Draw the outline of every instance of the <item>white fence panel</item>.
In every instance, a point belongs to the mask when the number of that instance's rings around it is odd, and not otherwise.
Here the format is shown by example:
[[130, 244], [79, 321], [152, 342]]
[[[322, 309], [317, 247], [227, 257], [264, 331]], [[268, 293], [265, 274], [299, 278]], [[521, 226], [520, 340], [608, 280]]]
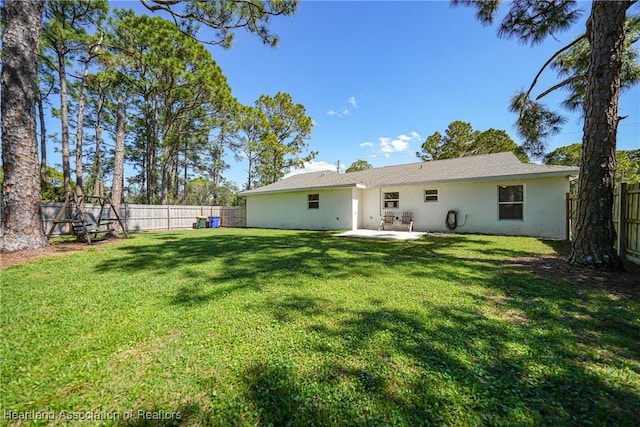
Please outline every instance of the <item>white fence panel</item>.
[[167, 205], [125, 205], [126, 212], [125, 217], [127, 229], [132, 232], [158, 230], [165, 230], [170, 229], [169, 224], [167, 221]]
[[[246, 208], [242, 207], [229, 208], [217, 206], [156, 205], [128, 204], [122, 206], [119, 214], [121, 219], [126, 225], [127, 231], [132, 232], [162, 230], [191, 229], [199, 216], [222, 216], [221, 225], [229, 227], [243, 227], [247, 225], [242, 219], [246, 218]], [[42, 215], [44, 232], [48, 233], [56, 216], [64, 203], [42, 203]], [[52, 234], [56, 235], [71, 234], [70, 224], [57, 224]], [[91, 212], [97, 219], [100, 212], [100, 204], [85, 204], [84, 212]], [[106, 204], [101, 217], [107, 219], [114, 219], [110, 206]], [[0, 206], [0, 235], [4, 234], [3, 212]], [[62, 217], [68, 219], [69, 211]], [[224, 219], [229, 215], [229, 220]]]

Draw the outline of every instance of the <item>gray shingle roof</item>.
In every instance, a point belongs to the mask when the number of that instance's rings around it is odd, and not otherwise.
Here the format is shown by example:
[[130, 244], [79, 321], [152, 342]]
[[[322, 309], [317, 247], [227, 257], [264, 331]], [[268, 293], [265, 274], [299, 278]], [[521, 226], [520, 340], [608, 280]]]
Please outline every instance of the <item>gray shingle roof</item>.
[[246, 195], [307, 190], [314, 189], [347, 188], [352, 187], [371, 188], [413, 184], [476, 181], [513, 178], [527, 178], [578, 175], [579, 167], [542, 165], [521, 162], [512, 152], [499, 153], [427, 162], [422, 162], [375, 168], [357, 172], [341, 174], [331, 171], [316, 172], [294, 175], [269, 185], [251, 190], [246, 191], [240, 194]]
[[254, 189], [242, 192], [241, 195], [245, 195], [265, 193], [282, 192], [294, 190], [329, 188], [351, 187], [355, 187], [358, 183], [353, 179], [352, 174], [339, 174], [333, 171], [323, 171], [299, 174], [294, 175], [280, 180], [272, 184]]

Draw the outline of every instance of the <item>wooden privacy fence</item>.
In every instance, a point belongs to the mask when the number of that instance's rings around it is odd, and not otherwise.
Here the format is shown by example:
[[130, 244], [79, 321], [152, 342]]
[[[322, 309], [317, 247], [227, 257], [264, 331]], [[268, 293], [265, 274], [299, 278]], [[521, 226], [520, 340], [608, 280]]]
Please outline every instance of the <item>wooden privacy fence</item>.
[[[624, 259], [628, 259], [636, 263], [640, 263], [640, 184], [628, 184], [624, 183], [619, 186], [614, 195], [614, 205], [613, 209], [614, 225], [616, 232], [616, 247], [619, 255]], [[577, 203], [575, 195], [567, 192], [566, 205], [567, 240], [572, 240], [574, 233]]]
[[[220, 227], [246, 227], [246, 207], [197, 206], [175, 205], [155, 205], [127, 204], [122, 206], [119, 214], [125, 223], [129, 232], [161, 230], [168, 230], [191, 229], [198, 216], [220, 216]], [[56, 215], [64, 203], [42, 203], [42, 216], [45, 233], [49, 230]], [[100, 205], [85, 204], [83, 212], [99, 215]], [[70, 230], [64, 230], [69, 224], [60, 224], [53, 230], [53, 235], [69, 234]], [[4, 230], [4, 223], [0, 223], [1, 235]], [[1, 208], [0, 210], [0, 222], [3, 217]], [[105, 211], [110, 212], [110, 208]]]
[[619, 192], [617, 192], [614, 198], [614, 222], [618, 239], [617, 244], [618, 252], [622, 258], [631, 259], [640, 264], [640, 184], [636, 184], [630, 185], [626, 184], [622, 184]]
[[221, 227], [246, 227], [246, 207], [243, 206], [239, 207], [220, 207], [221, 224], [220, 222]]

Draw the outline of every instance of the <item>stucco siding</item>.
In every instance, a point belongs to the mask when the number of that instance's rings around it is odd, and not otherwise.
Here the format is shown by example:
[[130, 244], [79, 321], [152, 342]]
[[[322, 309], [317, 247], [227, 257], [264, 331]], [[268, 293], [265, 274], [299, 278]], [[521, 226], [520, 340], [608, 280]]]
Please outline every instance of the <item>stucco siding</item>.
[[[381, 213], [391, 211], [400, 217], [405, 210], [413, 212], [414, 230], [421, 231], [442, 232], [447, 230], [445, 223], [448, 210], [458, 211], [458, 228], [454, 231], [459, 232], [536, 236], [554, 238], [565, 238], [565, 195], [569, 188], [569, 181], [564, 177], [537, 179], [438, 184], [388, 187], [364, 190], [361, 199], [361, 208], [362, 228], [377, 228], [380, 222]], [[524, 185], [524, 211], [522, 220], [500, 220], [498, 213], [498, 188], [502, 185]], [[394, 209], [384, 209], [383, 202], [385, 192], [400, 192], [399, 207]], [[424, 202], [424, 193], [426, 189], [438, 191], [438, 201]]]
[[[247, 226], [259, 228], [294, 229], [332, 230], [352, 229], [358, 227], [353, 218], [358, 218], [358, 191], [352, 188], [335, 190], [313, 190], [284, 193], [253, 195], [247, 196]], [[319, 209], [308, 209], [308, 194], [319, 194]]]

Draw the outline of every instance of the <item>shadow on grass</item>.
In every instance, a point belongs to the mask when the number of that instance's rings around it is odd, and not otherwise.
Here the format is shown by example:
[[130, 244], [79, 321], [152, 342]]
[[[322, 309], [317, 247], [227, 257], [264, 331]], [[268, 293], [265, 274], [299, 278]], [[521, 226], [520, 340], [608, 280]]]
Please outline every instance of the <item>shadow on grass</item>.
[[556, 254], [563, 256], [568, 256], [570, 252], [571, 248], [571, 242], [567, 240], [547, 239], [538, 239], [543, 243], [553, 249]]
[[[463, 307], [428, 307], [428, 315], [384, 308], [339, 313], [327, 312], [327, 303], [306, 298], [297, 303], [290, 297], [285, 301], [271, 301], [269, 308], [276, 319], [283, 310], [289, 312], [289, 318], [302, 318], [325, 311], [325, 318], [342, 319], [333, 326], [315, 325], [309, 327], [310, 334], [318, 338], [313, 351], [326, 354], [326, 363], [303, 375], [294, 368], [261, 361], [248, 368], [245, 374], [248, 397], [260, 410], [260, 425], [302, 425], [338, 422], [342, 425], [385, 424], [398, 425], [512, 425], [533, 424], [556, 425], [632, 425], [640, 416], [640, 395], [637, 390], [639, 371], [637, 362], [639, 355], [637, 313], [612, 304], [605, 297], [586, 306], [560, 286], [537, 282], [514, 289], [498, 280], [491, 285], [506, 291], [512, 296], [493, 305], [498, 315]], [[601, 374], [603, 370], [617, 369], [628, 378], [613, 382]], [[532, 301], [531, 296], [539, 286], [550, 286], [547, 295]], [[322, 344], [326, 341], [342, 343], [343, 351]], [[508, 315], [515, 310], [523, 313], [518, 319]], [[384, 334], [386, 342], [380, 342], [379, 335]]]
[[[292, 289], [269, 301], [246, 304], [246, 309], [268, 314], [284, 328], [291, 324], [306, 334], [305, 346], [292, 348], [292, 354], [261, 360], [243, 361], [238, 385], [243, 398], [226, 403], [228, 411], [222, 415], [203, 403], [175, 409], [184, 412], [183, 424], [210, 424], [308, 425], [632, 425], [640, 416], [640, 344], [639, 305], [615, 298], [611, 294], [540, 278], [509, 264], [510, 257], [531, 255], [524, 251], [497, 247], [481, 236], [429, 236], [415, 242], [400, 242], [336, 239], [328, 233], [290, 232], [261, 233], [243, 230], [223, 235], [165, 235], [149, 244], [122, 246], [120, 254], [98, 266], [98, 270], [116, 269], [128, 274], [148, 270], [159, 277], [180, 267], [183, 274], [197, 280], [179, 288], [168, 304], [183, 306], [206, 304], [235, 292], [259, 291], [274, 280]], [[299, 279], [375, 279], [382, 269], [396, 269], [419, 280], [426, 276], [442, 280], [475, 303], [442, 306], [426, 300], [420, 310], [397, 309], [373, 294], [361, 308], [339, 305], [321, 296], [298, 295]], [[567, 252], [566, 242], [543, 242], [562, 254]], [[319, 362], [313, 366], [296, 362], [308, 356]], [[465, 286], [481, 283], [485, 292]]]
[[[380, 269], [400, 268], [408, 270], [418, 279], [428, 270], [430, 276], [461, 283], [483, 277], [483, 268], [496, 269], [508, 256], [527, 256], [527, 252], [497, 247], [487, 240], [470, 236], [428, 236], [413, 242], [387, 241], [336, 238], [330, 232], [290, 232], [242, 230], [235, 229], [217, 233], [171, 233], [155, 235], [153, 240], [122, 245], [116, 249], [116, 255], [100, 263], [96, 268], [98, 272], [117, 271], [124, 274], [137, 273], [154, 275], [160, 281], [164, 275], [182, 274], [190, 283], [176, 290], [171, 302], [177, 305], [198, 305], [221, 298], [234, 292], [262, 290], [262, 283], [270, 283], [275, 279], [288, 286], [298, 286], [301, 278], [324, 280], [331, 279], [376, 278]], [[455, 253], [457, 247], [471, 248], [474, 254], [482, 254], [482, 259], [458, 257]], [[462, 274], [460, 266], [469, 268]]]

